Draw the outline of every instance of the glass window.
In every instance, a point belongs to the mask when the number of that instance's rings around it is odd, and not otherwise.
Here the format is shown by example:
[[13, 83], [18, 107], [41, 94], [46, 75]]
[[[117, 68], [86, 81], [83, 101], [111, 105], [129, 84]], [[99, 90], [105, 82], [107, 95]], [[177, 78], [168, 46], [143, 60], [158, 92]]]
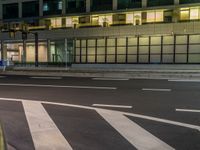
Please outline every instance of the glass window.
[[198, 0], [179, 0], [180, 2], [178, 3], [182, 4], [195, 3], [200, 3], [200, 1]]
[[48, 0], [43, 0], [43, 14], [46, 15], [55, 15], [63, 13], [62, 12], [62, 0], [50, 0], [52, 1]]
[[86, 12], [86, 0], [66, 0], [66, 12], [69, 13], [75, 13]]
[[147, 6], [151, 6], [149, 7], [154, 6], [158, 6], [169, 5], [173, 5], [174, 4], [174, 0], [148, 0], [147, 2]]
[[91, 11], [101, 11], [112, 10], [113, 1], [111, 0], [91, 0]]
[[39, 16], [39, 2], [38, 1], [35, 1], [31, 2], [23, 2], [22, 5], [22, 17], [34, 17]]
[[183, 9], [181, 10], [180, 11], [180, 20], [189, 20], [190, 14], [190, 10], [188, 9]]
[[118, 9], [134, 8], [137, 8], [142, 7], [142, 0], [118, 0]]
[[163, 11], [151, 11], [147, 12], [147, 17], [146, 22], [162, 22], [164, 20], [163, 17], [164, 19], [163, 15]]
[[19, 17], [18, 14], [18, 3], [13, 3], [11, 4], [3, 4], [3, 19], [14, 19]]
[[190, 19], [192, 20], [199, 19], [199, 8], [191, 8], [190, 11]]

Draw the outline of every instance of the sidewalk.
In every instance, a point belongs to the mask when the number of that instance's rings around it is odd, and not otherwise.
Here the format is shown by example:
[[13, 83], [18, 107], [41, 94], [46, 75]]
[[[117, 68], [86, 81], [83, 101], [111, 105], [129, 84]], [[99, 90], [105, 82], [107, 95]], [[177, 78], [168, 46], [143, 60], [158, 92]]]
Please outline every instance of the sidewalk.
[[5, 71], [1, 71], [0, 74], [7, 75], [20, 75], [41, 76], [52, 76], [73, 77], [95, 77], [116, 78], [131, 78], [152, 79], [199, 79], [200, 81], [200, 68], [196, 67], [195, 69], [191, 69], [194, 67], [185, 67], [185, 69], [181, 68], [184, 66], [180, 67], [174, 68], [173, 69], [165, 67], [165, 68], [160, 67], [159, 69], [158, 67], [154, 68], [150, 67], [146, 68], [98, 68], [64, 68], [44, 67], [37, 67], [39, 68], [31, 67], [14, 67], [13, 69], [9, 69]]

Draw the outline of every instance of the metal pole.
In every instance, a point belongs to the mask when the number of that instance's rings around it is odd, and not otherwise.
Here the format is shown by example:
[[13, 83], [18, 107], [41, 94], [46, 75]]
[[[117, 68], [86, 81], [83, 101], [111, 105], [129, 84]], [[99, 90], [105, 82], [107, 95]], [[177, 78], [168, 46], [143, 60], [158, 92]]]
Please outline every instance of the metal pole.
[[39, 43], [38, 37], [38, 33], [34, 33], [35, 37], [35, 67], [38, 67], [38, 41]]

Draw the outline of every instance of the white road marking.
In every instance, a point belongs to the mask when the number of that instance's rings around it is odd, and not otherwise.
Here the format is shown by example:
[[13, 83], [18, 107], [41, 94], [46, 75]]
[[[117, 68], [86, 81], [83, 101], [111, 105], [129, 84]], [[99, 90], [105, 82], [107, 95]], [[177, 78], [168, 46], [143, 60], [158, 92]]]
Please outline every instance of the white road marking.
[[187, 128], [194, 129], [200, 131], [200, 126], [190, 124], [174, 121], [165, 119], [154, 117], [143, 115], [131, 113], [123, 112], [124, 115], [132, 116], [133, 117], [140, 118], [153, 121], [160, 122], [167, 124], [178, 126], [184, 127]]
[[40, 103], [32, 101], [22, 101], [25, 113], [29, 126], [31, 134], [34, 144], [36, 150], [72, 150], [72, 148], [66, 140], [65, 138], [59, 130], [48, 114], [44, 108]]
[[118, 108], [132, 108], [132, 106], [118, 105], [113, 105], [99, 104], [94, 104], [91, 106], [100, 107], [105, 107]]
[[37, 76], [39, 77], [30, 77], [28, 78], [35, 79], [55, 79], [58, 80], [63, 78], [61, 77], [41, 77]]
[[176, 111], [185, 112], [191, 112], [200, 113], [200, 110], [188, 109], [176, 109]]
[[130, 79], [126, 78], [92, 78], [92, 80], [105, 80], [110, 81], [108, 80], [113, 81], [128, 81]]
[[0, 86], [12, 86], [27, 87], [43, 87], [58, 88], [67, 88], [82, 89], [92, 89], [107, 90], [115, 90], [118, 88], [114, 87], [103, 87], [87, 86], [72, 86], [56, 85], [49, 85], [33, 84], [25, 84], [9, 83], [0, 83]]
[[170, 82], [200, 82], [200, 80], [190, 79], [178, 79], [174, 80], [167, 80]]
[[155, 91], [166, 92], [170, 92], [172, 90], [170, 89], [160, 89], [148, 88], [144, 88], [141, 90], [146, 91]]
[[6, 76], [0, 76], [0, 78], [6, 78]]
[[174, 150], [174, 148], [173, 148], [156, 137], [126, 117], [122, 114], [118, 112], [111, 111], [109, 110], [97, 109], [96, 111], [114, 128], [126, 139], [134, 146], [139, 150]]
[[[129, 113], [120, 111], [116, 111], [114, 112], [119, 112], [125, 115], [131, 116], [133, 117], [140, 118], [148, 120], [157, 121], [155, 122], [160, 122], [173, 125], [178, 126], [179, 126], [192, 129], [200, 131], [200, 126], [184, 123], [170, 120], [154, 117], [143, 115], [133, 113]], [[100, 108], [89, 107], [91, 106], [89, 106], [79, 105], [63, 103], [52, 102], [44, 101], [32, 100], [28, 100], [28, 101], [32, 101], [41, 103], [46, 104], [62, 106], [77, 108], [91, 110], [96, 110]], [[0, 98], [0, 100], [5, 101], [16, 101], [20, 102], [27, 101], [27, 100], [22, 99], [8, 98]], [[106, 110], [105, 108], [104, 110]]]
[[[174, 149], [165, 143], [159, 139], [155, 137], [149, 133], [144, 129], [143, 129], [139, 126], [124, 116], [123, 115], [150, 120], [154, 121], [182, 127], [193, 129], [200, 131], [200, 126], [185, 123], [164, 119], [148, 116], [131, 113], [124, 112], [97, 108], [92, 107], [88, 106], [69, 104], [44, 101], [30, 100], [23, 99], [5, 98], [0, 98], [0, 100], [7, 101], [16, 101], [25, 103], [26, 101], [29, 105], [29, 102], [32, 104], [39, 103], [39, 104], [43, 103], [44, 104], [57, 105], [70, 107], [79, 108], [83, 109], [94, 110], [101, 114], [104, 118], [105, 119], [123, 136], [136, 147], [136, 145], [139, 150], [150, 150], [149, 146], [156, 150], [165, 149], [170, 149], [168, 150]], [[36, 117], [40, 115], [37, 110], [33, 110], [33, 115], [36, 114]], [[31, 109], [35, 108], [31, 105], [28, 106], [32, 108], [29, 109]], [[134, 131], [133, 133], [130, 131]], [[45, 132], [42, 133], [45, 134]], [[143, 138], [141, 137], [144, 136]]]

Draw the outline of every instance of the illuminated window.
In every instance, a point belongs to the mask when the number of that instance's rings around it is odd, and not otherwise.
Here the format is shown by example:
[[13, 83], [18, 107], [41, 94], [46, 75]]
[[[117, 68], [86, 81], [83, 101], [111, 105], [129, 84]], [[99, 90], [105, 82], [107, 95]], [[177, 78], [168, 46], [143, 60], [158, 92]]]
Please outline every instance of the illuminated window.
[[184, 9], [180, 11], [180, 20], [189, 20], [190, 14], [190, 13], [189, 9]]
[[73, 25], [72, 18], [66, 18], [66, 27], [72, 27]]
[[59, 1], [58, 4], [58, 10], [62, 10], [62, 1]]
[[132, 25], [133, 21], [133, 13], [131, 14], [126, 14], [126, 23], [129, 23], [127, 24], [131, 23]]
[[107, 23], [108, 25], [112, 24], [112, 15], [107, 15], [103, 16], [99, 16], [99, 25], [102, 25], [102, 27], [104, 23]]
[[51, 21], [51, 25], [53, 28], [57, 28], [62, 27], [62, 18], [52, 18]]
[[163, 11], [156, 11], [156, 15], [155, 22], [163, 22], [164, 18], [164, 16], [163, 18], [164, 14]]
[[141, 17], [142, 19], [141, 15], [142, 17], [141, 13], [142, 12], [134, 12], [134, 25], [141, 25], [142, 24]]
[[190, 11], [190, 18], [191, 20], [198, 19], [199, 19], [199, 9], [197, 8], [191, 8]]
[[147, 13], [147, 18], [146, 22], [162, 22], [164, 19], [163, 20], [164, 16], [163, 18], [164, 14], [163, 11], [150, 11], [148, 12]]
[[43, 11], [48, 11], [49, 9], [48, 4], [46, 3], [44, 3], [43, 7]]
[[154, 22], [155, 20], [155, 12], [151, 11], [153, 12], [147, 12], [147, 18], [146, 22]]

